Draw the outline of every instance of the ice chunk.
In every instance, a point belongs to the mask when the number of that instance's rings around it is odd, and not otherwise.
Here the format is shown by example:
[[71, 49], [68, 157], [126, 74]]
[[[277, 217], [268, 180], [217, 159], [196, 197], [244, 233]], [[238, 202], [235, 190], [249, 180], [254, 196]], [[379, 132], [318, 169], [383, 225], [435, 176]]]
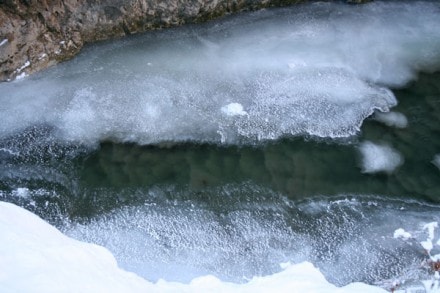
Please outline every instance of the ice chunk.
[[403, 128], [407, 127], [408, 123], [406, 116], [401, 113], [397, 112], [376, 112], [373, 117], [376, 121], [383, 123], [388, 126], [399, 128]]
[[18, 189], [14, 190], [13, 194], [19, 197], [21, 197], [26, 198], [30, 196], [30, 193], [28, 188], [16, 188]]
[[403, 238], [401, 239], [406, 240], [412, 237], [412, 235], [408, 232], [406, 232], [403, 228], [399, 228], [394, 231], [394, 236], [392, 237], [397, 238]]
[[221, 108], [221, 111], [228, 116], [235, 116], [240, 115], [238, 116], [247, 115], [247, 112], [243, 110], [243, 106], [241, 104], [237, 103], [231, 103], [227, 105], [226, 105]]
[[366, 141], [360, 144], [359, 149], [362, 156], [362, 171], [365, 173], [371, 173], [382, 172], [391, 173], [399, 166], [403, 163], [403, 159], [401, 155], [394, 149], [387, 145], [383, 145], [375, 144], [369, 141]]

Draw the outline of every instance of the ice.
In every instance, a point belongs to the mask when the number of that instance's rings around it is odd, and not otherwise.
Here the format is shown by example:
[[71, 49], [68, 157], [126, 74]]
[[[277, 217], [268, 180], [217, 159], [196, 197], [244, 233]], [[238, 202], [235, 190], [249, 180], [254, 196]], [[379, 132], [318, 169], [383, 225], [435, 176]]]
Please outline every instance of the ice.
[[14, 190], [13, 194], [17, 195], [15, 196], [26, 198], [30, 196], [30, 193], [28, 188], [21, 187]]
[[18, 156], [19, 154], [19, 152], [15, 152], [9, 149], [5, 148], [0, 148], [0, 152], [5, 152], [13, 156]]
[[391, 173], [399, 166], [403, 163], [403, 159], [401, 155], [394, 149], [387, 145], [374, 144], [374, 143], [369, 141], [365, 141], [360, 144], [359, 149], [362, 156], [362, 171], [366, 173], [371, 173], [382, 172]]
[[396, 238], [401, 238], [405, 240], [407, 240], [411, 238], [413, 236], [408, 232], [406, 232], [403, 228], [399, 228], [394, 231], [394, 233], [393, 237]]
[[423, 230], [427, 230], [428, 232], [428, 239], [432, 241], [433, 240], [435, 235], [434, 234], [435, 230], [438, 226], [438, 222], [430, 222], [432, 223], [428, 223], [423, 226]]
[[440, 154], [436, 154], [438, 155], [435, 155], [433, 160], [432, 161], [432, 162], [436, 167], [440, 169]]
[[8, 39], [4, 39], [0, 42], [0, 46], [1, 46], [5, 45], [8, 41]]
[[[88, 47], [76, 58], [18, 83], [0, 83], [0, 138], [36, 125], [50, 126], [58, 140], [95, 145], [104, 140], [145, 144], [189, 141], [234, 144], [253, 144], [292, 135], [308, 135], [333, 138], [353, 136], [358, 133], [364, 119], [376, 112], [388, 112], [397, 102], [389, 87], [402, 87], [422, 70], [431, 71], [439, 68], [440, 36], [438, 12], [440, 3], [428, 1], [378, 1], [358, 7], [322, 2], [286, 8], [260, 11], [227, 18], [201, 25], [152, 32], [127, 39]], [[399, 127], [403, 126], [403, 117], [395, 113], [384, 116], [380, 119]]]
[[425, 241], [421, 241], [420, 243], [423, 248], [429, 253], [433, 248], [433, 245], [431, 240], [429, 239]]
[[387, 292], [379, 288], [361, 283], [355, 283], [342, 287], [337, 287], [327, 282], [324, 277], [312, 264], [305, 262], [297, 264], [283, 264], [283, 271], [272, 275], [252, 278], [249, 282], [242, 284], [236, 284], [222, 281], [212, 276], [205, 276], [197, 277], [187, 284], [160, 280], [156, 283], [149, 282], [133, 273], [126, 272], [118, 267], [116, 261], [110, 252], [101, 246], [78, 241], [69, 238], [33, 214], [19, 207], [9, 203], [0, 202], [0, 281], [3, 292], [28, 292], [32, 293], [43, 292], [266, 292], [270, 291], [283, 292]]
[[238, 116], [247, 115], [247, 112], [243, 110], [243, 106], [241, 104], [237, 103], [231, 103], [227, 105], [226, 105], [221, 108], [221, 110], [225, 115], [229, 116], [233, 116], [240, 115]]
[[396, 112], [388, 112], [384, 113], [380, 112], [376, 112], [373, 117], [375, 120], [385, 124], [385, 125], [398, 128], [403, 128], [407, 127], [408, 123], [407, 118], [402, 113]]

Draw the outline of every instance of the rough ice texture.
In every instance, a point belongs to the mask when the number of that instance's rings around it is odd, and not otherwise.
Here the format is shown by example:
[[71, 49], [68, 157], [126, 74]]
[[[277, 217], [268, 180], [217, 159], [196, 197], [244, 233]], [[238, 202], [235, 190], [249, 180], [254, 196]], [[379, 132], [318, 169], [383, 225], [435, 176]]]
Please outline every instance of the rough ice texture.
[[366, 173], [371, 173], [382, 172], [391, 173], [399, 166], [403, 163], [403, 158], [397, 151], [386, 145], [375, 144], [369, 141], [365, 141], [358, 146], [362, 156], [362, 171]]
[[135, 274], [124, 271], [118, 267], [116, 261], [109, 251], [102, 247], [74, 240], [66, 236], [33, 214], [17, 206], [0, 201], [0, 282], [3, 292], [139, 292], [266, 292], [270, 291], [283, 292], [387, 292], [379, 288], [360, 283], [355, 283], [339, 288], [327, 282], [321, 273], [310, 263], [302, 263], [295, 265], [285, 264], [282, 272], [273, 275], [262, 277], [255, 277], [246, 284], [237, 284], [224, 282], [212, 276], [199, 277], [186, 284], [160, 280], [155, 284], [141, 278]]

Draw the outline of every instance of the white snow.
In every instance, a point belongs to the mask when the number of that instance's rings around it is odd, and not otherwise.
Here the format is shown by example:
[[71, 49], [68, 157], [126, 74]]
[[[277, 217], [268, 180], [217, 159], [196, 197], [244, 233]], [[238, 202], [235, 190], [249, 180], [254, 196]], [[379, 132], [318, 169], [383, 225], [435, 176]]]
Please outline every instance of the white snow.
[[24, 72], [20, 73], [20, 74], [16, 76], [16, 80], [20, 80], [25, 78], [27, 75], [25, 72]]
[[399, 228], [394, 231], [394, 233], [393, 237], [396, 238], [402, 238], [403, 240], [407, 240], [411, 238], [413, 236], [408, 232], [406, 232], [403, 228]]
[[399, 128], [403, 128], [407, 127], [408, 123], [408, 121], [405, 115], [401, 113], [397, 112], [376, 112], [373, 117], [376, 121], [383, 123], [388, 126], [393, 127]]
[[369, 141], [366, 141], [360, 144], [359, 149], [362, 156], [362, 171], [365, 173], [371, 173], [382, 172], [391, 173], [399, 166], [403, 163], [403, 159], [401, 155], [394, 149], [387, 145], [383, 145], [375, 144]]
[[33, 214], [19, 207], [9, 203], [0, 202], [0, 281], [2, 292], [152, 292], [372, 292], [387, 292], [379, 288], [360, 283], [355, 283], [342, 287], [337, 287], [327, 282], [321, 273], [312, 264], [305, 262], [296, 265], [288, 264], [283, 265], [283, 271], [269, 276], [255, 277], [245, 284], [237, 284], [224, 282], [212, 276], [197, 277], [187, 284], [160, 280], [156, 283], [149, 282], [133, 273], [127, 272], [120, 269], [111, 253], [103, 247], [74, 240], [66, 236]]
[[41, 60], [49, 56], [45, 53], [44, 53], [37, 59], [40, 60]]
[[0, 42], [0, 46], [1, 46], [5, 45], [8, 41], [8, 39], [4, 39]]
[[19, 73], [23, 70], [31, 65], [30, 61], [26, 61], [21, 67], [15, 70], [18, 74]]
[[231, 103], [226, 105], [221, 108], [221, 111], [228, 116], [241, 116], [249, 114], [245, 111], [244, 112], [243, 106], [239, 103]]

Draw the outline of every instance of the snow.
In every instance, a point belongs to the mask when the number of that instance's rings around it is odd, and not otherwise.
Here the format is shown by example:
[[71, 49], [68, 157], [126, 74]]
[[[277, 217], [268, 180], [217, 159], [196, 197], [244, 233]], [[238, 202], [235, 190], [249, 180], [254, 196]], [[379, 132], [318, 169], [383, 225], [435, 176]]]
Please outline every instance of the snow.
[[31, 65], [30, 61], [26, 61], [23, 66], [19, 67], [21, 68], [16, 69], [16, 72], [19, 73], [23, 70]]
[[408, 232], [406, 232], [403, 228], [399, 228], [394, 231], [394, 236], [392, 237], [397, 238], [402, 238], [404, 240], [410, 239], [413, 236]]
[[373, 143], [369, 141], [364, 141], [366, 142], [361, 143], [359, 149], [362, 156], [362, 170], [364, 173], [368, 173], [385, 172], [389, 174], [391, 173], [399, 166], [403, 163], [403, 159], [401, 155], [394, 149], [387, 145], [381, 145]]
[[20, 73], [20, 74], [16, 76], [16, 80], [20, 80], [25, 78], [27, 76], [25, 72], [24, 72]]
[[387, 292], [380, 288], [360, 283], [353, 283], [343, 287], [337, 287], [327, 282], [322, 274], [310, 263], [305, 262], [293, 265], [288, 263], [282, 265], [283, 271], [269, 276], [255, 277], [245, 284], [238, 284], [223, 282], [214, 276], [204, 276], [196, 278], [187, 284], [160, 280], [156, 283], [150, 282], [134, 274], [123, 270], [119, 268], [112, 254], [105, 248], [95, 245], [74, 240], [68, 237], [35, 215], [15, 205], [0, 201], [0, 281], [2, 292], [267, 292], [271, 291], [284, 292]]
[[221, 108], [221, 111], [228, 116], [241, 116], [249, 114], [247, 112], [243, 110], [243, 106], [241, 104], [237, 103], [231, 103], [227, 105], [226, 105]]
[[1, 46], [5, 45], [8, 41], [8, 39], [4, 39], [0, 42], [0, 46]]

